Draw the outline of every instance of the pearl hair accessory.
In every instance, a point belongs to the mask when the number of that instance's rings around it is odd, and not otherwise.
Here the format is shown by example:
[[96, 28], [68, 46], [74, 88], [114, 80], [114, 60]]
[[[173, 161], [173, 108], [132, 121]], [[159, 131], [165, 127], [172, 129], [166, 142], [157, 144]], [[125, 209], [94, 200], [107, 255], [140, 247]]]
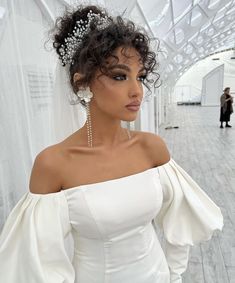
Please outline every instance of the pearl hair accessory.
[[83, 39], [85, 35], [89, 33], [90, 29], [90, 25], [94, 20], [96, 23], [96, 27], [99, 31], [104, 29], [110, 24], [111, 20], [102, 11], [102, 14], [96, 14], [91, 10], [90, 10], [87, 15], [87, 20], [81, 20], [83, 19], [76, 21], [76, 22], [75, 26], [72, 32], [72, 34], [68, 33], [68, 37], [66, 38], [65, 39], [65, 43], [60, 46], [59, 51], [60, 55], [59, 57], [62, 62], [63, 67], [67, 64], [73, 64], [73, 57], [75, 53], [81, 44]]

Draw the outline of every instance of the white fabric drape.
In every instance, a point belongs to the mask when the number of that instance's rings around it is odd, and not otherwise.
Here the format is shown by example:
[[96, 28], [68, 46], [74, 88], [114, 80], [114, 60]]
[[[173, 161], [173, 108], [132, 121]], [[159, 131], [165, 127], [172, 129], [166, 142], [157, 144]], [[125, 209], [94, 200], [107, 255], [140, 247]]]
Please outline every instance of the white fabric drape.
[[[54, 0], [43, 1], [39, 0], [0, 0], [0, 113], [0, 145], [1, 149], [0, 158], [0, 231], [11, 210], [20, 198], [28, 189], [31, 167], [36, 156], [43, 148], [60, 141], [83, 126], [86, 118], [84, 109], [80, 104], [70, 105], [71, 91], [69, 92], [65, 70], [58, 63], [58, 57], [52, 49], [52, 44], [49, 40], [48, 32], [54, 26], [54, 22], [57, 17], [63, 15], [66, 6], [82, 4], [88, 4], [89, 1], [70, 1]], [[104, 5], [103, 1], [90, 1], [94, 4]], [[127, 127], [126, 122], [122, 122], [122, 126]]]
[[[0, 215], [0, 232], [3, 225], [12, 208], [24, 193], [28, 190], [28, 186], [31, 168], [35, 157], [42, 149], [56, 142], [60, 141], [66, 136], [75, 131], [83, 124], [84, 120], [75, 121], [78, 117], [76, 113], [81, 109], [78, 105], [73, 106], [69, 104], [67, 94], [60, 98], [56, 91], [53, 96], [53, 90], [56, 67], [57, 57], [51, 47], [50, 42], [43, 47], [49, 38], [48, 31], [52, 28], [53, 20], [48, 13], [43, 10], [38, 1], [24, 0], [25, 1], [13, 0], [1, 0], [0, 5], [1, 9], [0, 18], [0, 106]], [[65, 8], [60, 1], [46, 1], [50, 9], [56, 14], [55, 17], [62, 14]], [[59, 111], [61, 103], [64, 105], [63, 112]], [[84, 111], [79, 114], [84, 118]], [[70, 112], [73, 115], [66, 115]]]
[[70, 104], [77, 101], [77, 97], [73, 92], [70, 86], [68, 72], [67, 68], [63, 67], [58, 59], [55, 75], [55, 80], [53, 90], [53, 97], [51, 106], [50, 119], [53, 138], [53, 143], [56, 143], [64, 139], [79, 128], [83, 126], [86, 120], [86, 113], [84, 107], [80, 104]]

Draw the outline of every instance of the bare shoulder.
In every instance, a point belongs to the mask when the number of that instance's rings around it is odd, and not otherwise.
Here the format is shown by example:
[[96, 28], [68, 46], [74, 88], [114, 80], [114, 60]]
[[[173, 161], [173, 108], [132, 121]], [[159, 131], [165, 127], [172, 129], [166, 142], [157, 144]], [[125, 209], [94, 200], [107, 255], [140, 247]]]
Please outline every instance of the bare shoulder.
[[62, 179], [60, 165], [62, 160], [61, 155], [59, 148], [59, 145], [53, 145], [48, 147], [43, 150], [36, 156], [31, 172], [29, 188], [32, 193], [43, 194], [52, 193], [60, 191], [61, 187], [61, 181]]
[[156, 167], [164, 164], [168, 162], [170, 159], [170, 154], [167, 147], [165, 142], [164, 141], [159, 135], [152, 133], [149, 132], [135, 131], [135, 134], [139, 136], [143, 147], [146, 152], [153, 161]]

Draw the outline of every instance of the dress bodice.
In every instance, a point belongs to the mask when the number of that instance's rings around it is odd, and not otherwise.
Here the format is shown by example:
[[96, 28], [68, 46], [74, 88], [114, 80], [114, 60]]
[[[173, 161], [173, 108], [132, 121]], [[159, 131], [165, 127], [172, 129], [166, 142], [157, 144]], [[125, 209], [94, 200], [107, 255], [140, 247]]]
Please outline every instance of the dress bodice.
[[169, 271], [162, 251], [151, 222], [157, 214], [161, 207], [163, 198], [162, 190], [158, 174], [157, 168], [151, 168], [151, 169], [125, 177], [97, 183], [71, 188], [64, 191], [68, 205], [69, 216], [72, 228], [72, 233], [74, 241], [74, 252], [73, 265], [78, 267], [76, 273], [77, 282], [85, 282], [90, 275], [93, 279], [88, 282], [100, 283], [107, 282], [119, 283], [117, 282], [128, 282], [131, 278], [136, 283], [148, 282], [152, 283], [156, 282], [159, 272], [164, 273], [165, 278], [169, 277]]
[[74, 230], [78, 232], [80, 236], [90, 238], [106, 240], [111, 240], [112, 238], [119, 237], [120, 233], [124, 233], [141, 226], [144, 226], [152, 220], [157, 214], [161, 206], [163, 197], [159, 178], [157, 168], [151, 168], [151, 169], [129, 176], [111, 180], [77, 187], [64, 190], [64, 193], [67, 200], [70, 220]]

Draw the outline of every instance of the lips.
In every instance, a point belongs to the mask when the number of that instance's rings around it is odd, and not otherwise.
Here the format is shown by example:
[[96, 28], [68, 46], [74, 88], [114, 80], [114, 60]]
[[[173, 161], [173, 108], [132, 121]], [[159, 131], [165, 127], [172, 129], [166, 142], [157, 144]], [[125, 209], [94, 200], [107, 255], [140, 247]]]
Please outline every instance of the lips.
[[133, 102], [125, 106], [127, 107], [136, 106], [140, 106], [140, 102], [136, 101], [138, 102]]
[[127, 105], [126, 104], [126, 108], [130, 111], [138, 111], [140, 107], [140, 102], [138, 101], [133, 101], [133, 102]]

